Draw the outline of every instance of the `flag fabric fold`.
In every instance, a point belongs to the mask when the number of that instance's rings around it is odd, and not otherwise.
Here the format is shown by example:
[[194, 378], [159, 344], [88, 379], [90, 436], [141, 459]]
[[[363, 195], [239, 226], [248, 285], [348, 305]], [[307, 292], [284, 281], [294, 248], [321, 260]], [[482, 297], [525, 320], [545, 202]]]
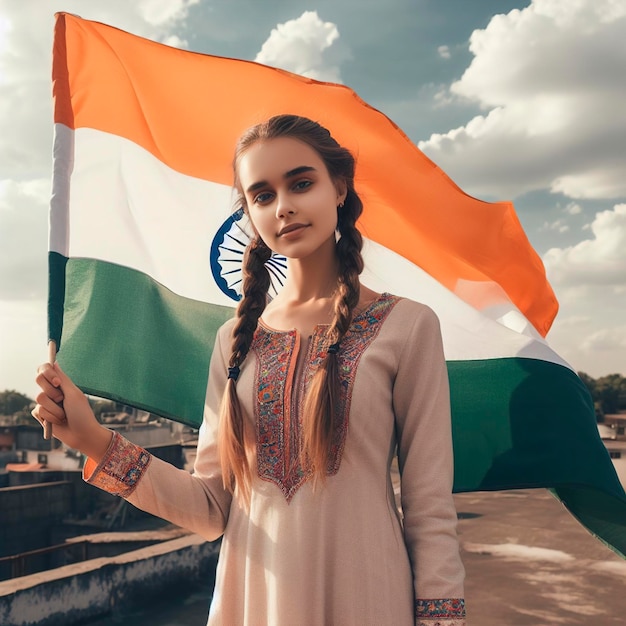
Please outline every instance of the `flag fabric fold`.
[[[318, 121], [357, 156], [356, 186], [366, 206], [359, 225], [365, 237], [366, 285], [430, 304], [441, 320], [452, 398], [456, 491], [544, 487], [552, 489], [581, 523], [619, 554], [626, 554], [626, 496], [597, 432], [592, 402], [581, 380], [544, 340], [558, 308], [540, 259], [528, 242], [510, 202], [487, 203], [468, 196], [412, 144], [396, 125], [345, 86], [319, 82], [254, 63], [179, 50], [61, 12], [56, 19], [53, 61], [55, 142], [49, 254], [49, 336], [61, 347], [57, 359], [85, 392], [114, 399], [197, 427], [201, 420], [210, 353], [217, 328], [232, 315], [239, 294], [241, 257], [250, 231], [241, 212], [232, 210], [231, 161], [236, 138], [249, 126], [277, 113], [298, 113]], [[279, 289], [285, 273], [284, 259], [273, 257], [270, 269], [274, 291]]]

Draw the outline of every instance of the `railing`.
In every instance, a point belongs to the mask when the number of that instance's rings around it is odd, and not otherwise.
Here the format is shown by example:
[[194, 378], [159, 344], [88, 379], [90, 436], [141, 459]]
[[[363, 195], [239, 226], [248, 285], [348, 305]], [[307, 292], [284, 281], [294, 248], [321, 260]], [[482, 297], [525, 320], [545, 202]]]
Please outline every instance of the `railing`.
[[35, 573], [60, 566], [87, 560], [89, 541], [82, 541], [56, 545], [0, 558], [0, 580], [15, 578]]

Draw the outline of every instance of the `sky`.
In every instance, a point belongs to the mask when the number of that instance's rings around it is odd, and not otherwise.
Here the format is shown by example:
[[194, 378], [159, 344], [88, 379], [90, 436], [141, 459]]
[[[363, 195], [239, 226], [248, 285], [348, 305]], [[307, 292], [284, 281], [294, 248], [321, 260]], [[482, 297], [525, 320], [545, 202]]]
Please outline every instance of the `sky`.
[[54, 11], [66, 11], [171, 45], [204, 53], [254, 60], [319, 79], [344, 83], [401, 127], [413, 141], [468, 194], [484, 200], [512, 200], [529, 240], [543, 260], [561, 308], [547, 341], [574, 369], [595, 376], [626, 372], [626, 41], [626, 3], [622, 0], [409, 0], [153, 0], [0, 0], [0, 389], [14, 389], [35, 397], [35, 367], [46, 359], [47, 215], [51, 185], [52, 155], [51, 47]]

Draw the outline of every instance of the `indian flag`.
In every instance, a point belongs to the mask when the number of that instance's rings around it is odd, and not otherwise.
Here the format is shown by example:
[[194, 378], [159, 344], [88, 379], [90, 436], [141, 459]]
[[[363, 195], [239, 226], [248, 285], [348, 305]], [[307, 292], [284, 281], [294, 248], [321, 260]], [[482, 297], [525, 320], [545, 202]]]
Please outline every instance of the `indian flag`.
[[[578, 377], [544, 340], [558, 308], [540, 259], [530, 245], [509, 202], [486, 203], [466, 195], [389, 120], [345, 86], [320, 82], [255, 63], [182, 51], [62, 12], [56, 17], [53, 76], [55, 134], [53, 190], [50, 215], [49, 335], [60, 347], [58, 360], [85, 392], [114, 399], [197, 427], [201, 421], [209, 361], [216, 330], [232, 315], [240, 294], [241, 257], [250, 233], [246, 218], [233, 205], [231, 156], [238, 136], [249, 126], [278, 113], [296, 113], [317, 120], [357, 156], [357, 187], [366, 207], [359, 225], [365, 237], [366, 285], [429, 304], [441, 320], [451, 386], [457, 491], [549, 487], [581, 522], [617, 552], [626, 554], [626, 496], [597, 432], [592, 400]], [[283, 285], [286, 260], [273, 256], [269, 266], [275, 292]]]

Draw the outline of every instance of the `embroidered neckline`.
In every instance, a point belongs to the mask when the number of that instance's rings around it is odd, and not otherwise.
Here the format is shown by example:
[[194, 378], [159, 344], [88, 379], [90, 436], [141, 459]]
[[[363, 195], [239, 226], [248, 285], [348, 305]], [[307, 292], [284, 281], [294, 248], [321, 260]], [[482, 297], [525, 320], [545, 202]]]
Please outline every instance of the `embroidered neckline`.
[[[387, 292], [382, 292], [367, 305], [363, 310], [353, 317], [350, 329], [351, 331], [353, 325], [358, 323], [361, 319], [366, 317], [370, 314], [371, 310], [381, 303], [384, 303], [388, 300], [398, 298]], [[277, 329], [270, 326], [260, 317], [257, 325], [267, 332], [279, 334], [289, 334], [298, 333], [297, 329], [293, 328], [289, 329]], [[315, 325], [314, 324], [312, 336], [316, 336], [319, 332], [324, 331], [331, 326], [327, 323], [320, 323]]]
[[[298, 489], [313, 475], [309, 467], [302, 465], [300, 457], [301, 444], [303, 392], [326, 353], [330, 342], [325, 332], [328, 325], [317, 325], [308, 346], [306, 356], [296, 380], [295, 373], [297, 357], [300, 346], [300, 333], [295, 329], [278, 331], [259, 324], [251, 347], [257, 358], [255, 381], [256, 394], [254, 408], [256, 426], [257, 474], [261, 479], [277, 484], [289, 503]], [[356, 316], [341, 343], [341, 349], [337, 355], [341, 383], [336, 412], [337, 416], [329, 460], [326, 470], [328, 477], [336, 474], [340, 466], [347, 434], [352, 392], [358, 364], [363, 353], [378, 334], [383, 322], [400, 298], [384, 292]]]

